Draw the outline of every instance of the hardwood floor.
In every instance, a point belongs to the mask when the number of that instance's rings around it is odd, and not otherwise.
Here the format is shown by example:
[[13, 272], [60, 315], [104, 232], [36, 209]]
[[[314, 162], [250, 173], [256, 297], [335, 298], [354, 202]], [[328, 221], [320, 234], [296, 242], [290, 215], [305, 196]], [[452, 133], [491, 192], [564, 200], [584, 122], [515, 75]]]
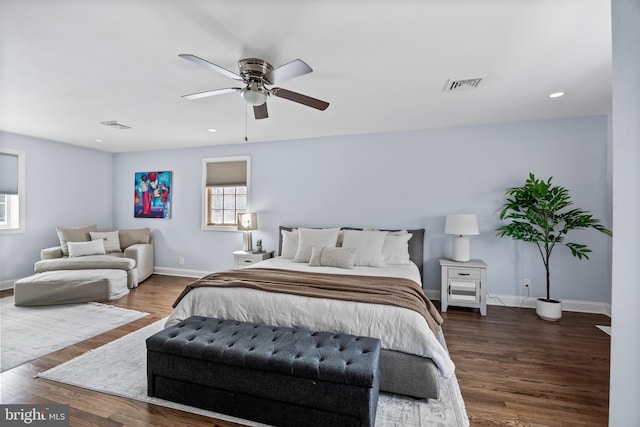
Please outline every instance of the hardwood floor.
[[[534, 310], [489, 306], [486, 317], [480, 316], [477, 310], [452, 307], [442, 316], [446, 319], [443, 328], [449, 349], [457, 368], [456, 373], [472, 426], [606, 426], [608, 419], [610, 337], [596, 328], [595, 324], [610, 325], [610, 319], [602, 315], [564, 312], [561, 322], [548, 322], [537, 319]], [[111, 304], [118, 306], [148, 312], [148, 316], [80, 343], [0, 374], [0, 403], [69, 403], [72, 426], [213, 426], [230, 427], [238, 424], [208, 418], [158, 406], [130, 400], [41, 379], [33, 379], [34, 375], [149, 324], [168, 315], [175, 298], [191, 278], [154, 275], [125, 297]], [[12, 291], [1, 291], [0, 296], [8, 296]]]
[[510, 425], [515, 426], [606, 426], [608, 422], [609, 372], [610, 337], [594, 325], [610, 325], [610, 319], [605, 315], [565, 312], [560, 322], [541, 321], [535, 314], [535, 310], [488, 306], [486, 318], [479, 316], [478, 311], [451, 307], [444, 316], [443, 329], [450, 353], [456, 366], [456, 372], [472, 426]]

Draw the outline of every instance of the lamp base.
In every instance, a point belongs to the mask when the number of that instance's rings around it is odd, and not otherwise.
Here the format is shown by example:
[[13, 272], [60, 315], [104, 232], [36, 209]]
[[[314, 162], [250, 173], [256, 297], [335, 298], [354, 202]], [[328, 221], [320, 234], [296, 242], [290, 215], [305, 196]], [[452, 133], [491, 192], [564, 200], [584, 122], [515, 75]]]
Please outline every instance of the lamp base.
[[470, 259], [470, 246], [469, 239], [463, 236], [458, 236], [452, 239], [451, 255], [451, 259], [455, 261], [462, 262], [468, 262]]
[[253, 252], [251, 231], [247, 231], [243, 232], [243, 251], [248, 252]]

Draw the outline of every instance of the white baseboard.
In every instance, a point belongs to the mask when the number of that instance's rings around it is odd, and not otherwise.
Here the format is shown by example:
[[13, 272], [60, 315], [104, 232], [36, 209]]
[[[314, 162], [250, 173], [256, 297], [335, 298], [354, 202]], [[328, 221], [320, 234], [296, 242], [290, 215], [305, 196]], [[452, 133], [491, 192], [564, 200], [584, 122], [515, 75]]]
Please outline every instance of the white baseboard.
[[[562, 300], [562, 305], [563, 311], [580, 312], [596, 314], [602, 314], [611, 317], [611, 306], [609, 303], [574, 300]], [[487, 305], [514, 307], [535, 308], [537, 297], [521, 297], [509, 295], [493, 295], [487, 294]], [[436, 290], [425, 290], [425, 293], [429, 299], [435, 299], [440, 300], [440, 292]]]
[[162, 267], [154, 267], [154, 274], [174, 276], [181, 276], [186, 277], [201, 278], [213, 272], [210, 271], [206, 271], [192, 270], [172, 268]]
[[13, 289], [14, 282], [19, 279], [14, 279], [10, 280], [0, 281], [0, 290], [4, 290]]
[[[563, 311], [580, 312], [606, 315], [611, 318], [611, 305], [607, 303], [575, 300], [568, 300], [562, 299], [562, 307]], [[537, 297], [527, 297], [487, 295], [487, 305], [498, 305], [512, 307], [518, 307], [535, 308]]]

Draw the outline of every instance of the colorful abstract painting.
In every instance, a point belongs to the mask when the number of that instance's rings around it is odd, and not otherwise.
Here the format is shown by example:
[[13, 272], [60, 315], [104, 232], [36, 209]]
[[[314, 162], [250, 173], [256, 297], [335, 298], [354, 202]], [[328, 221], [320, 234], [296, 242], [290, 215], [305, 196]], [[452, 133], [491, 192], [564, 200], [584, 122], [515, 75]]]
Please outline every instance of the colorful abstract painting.
[[136, 172], [134, 178], [134, 217], [139, 218], [156, 218], [167, 219], [171, 218], [171, 171], [153, 171], [151, 172]]

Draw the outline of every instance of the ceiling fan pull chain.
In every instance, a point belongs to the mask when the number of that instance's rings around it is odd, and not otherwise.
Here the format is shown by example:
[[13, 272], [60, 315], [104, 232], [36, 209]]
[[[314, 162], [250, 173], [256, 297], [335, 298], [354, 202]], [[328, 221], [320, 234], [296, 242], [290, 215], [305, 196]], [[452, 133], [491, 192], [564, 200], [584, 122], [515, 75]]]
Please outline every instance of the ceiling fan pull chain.
[[249, 104], [245, 103], [245, 137], [244, 139], [246, 143], [248, 140], [247, 134], [248, 122], [248, 105]]

